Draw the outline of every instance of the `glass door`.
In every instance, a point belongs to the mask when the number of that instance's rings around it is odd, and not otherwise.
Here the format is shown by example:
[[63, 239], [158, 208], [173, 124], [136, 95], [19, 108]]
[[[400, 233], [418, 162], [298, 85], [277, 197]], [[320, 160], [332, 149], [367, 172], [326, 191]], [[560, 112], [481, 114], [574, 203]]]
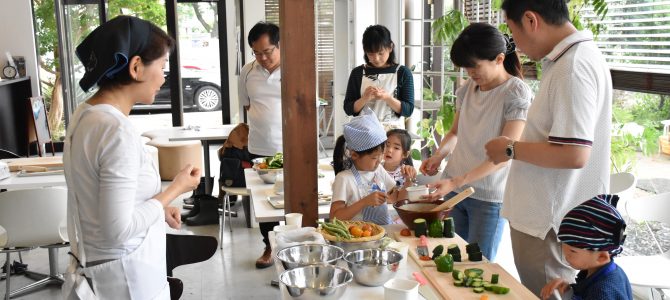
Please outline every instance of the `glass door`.
[[84, 66], [76, 56], [75, 51], [76, 47], [91, 31], [104, 22], [105, 18], [105, 0], [55, 0], [56, 25], [58, 30], [59, 48], [59, 57], [61, 69], [63, 98], [65, 114], [65, 121], [67, 126], [70, 117], [77, 105], [86, 100], [95, 91], [92, 90], [87, 93], [82, 90], [78, 83], [84, 73]]

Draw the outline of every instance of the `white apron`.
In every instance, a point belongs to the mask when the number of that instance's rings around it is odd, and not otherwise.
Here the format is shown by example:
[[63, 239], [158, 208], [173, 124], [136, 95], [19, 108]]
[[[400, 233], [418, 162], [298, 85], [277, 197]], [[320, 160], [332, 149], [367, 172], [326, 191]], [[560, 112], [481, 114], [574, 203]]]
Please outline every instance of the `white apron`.
[[[149, 229], [143, 241], [134, 251], [118, 259], [89, 267], [82, 267], [79, 263], [86, 263], [83, 238], [80, 234], [81, 227], [77, 202], [79, 201], [73, 189], [68, 189], [68, 233], [72, 254], [79, 259], [72, 258], [65, 274], [65, 282], [62, 287], [62, 295], [64, 299], [170, 299], [169, 285], [167, 281], [166, 252], [166, 238], [164, 213]], [[83, 111], [72, 123], [69, 129], [65, 145], [67, 149], [64, 153], [65, 171], [71, 174], [70, 156], [71, 152], [71, 140], [79, 121], [87, 112]], [[87, 283], [86, 278], [91, 281], [92, 287]]]
[[[390, 94], [397, 99], [397, 75], [400, 65], [398, 65], [394, 73], [379, 74], [371, 75], [366, 74], [366, 66], [363, 64], [363, 75], [362, 77], [360, 94], [363, 95], [368, 86], [380, 87]], [[382, 99], [374, 99], [365, 104], [373, 110], [384, 127], [388, 131], [389, 129], [398, 128], [404, 129], [404, 117], [397, 115]]]

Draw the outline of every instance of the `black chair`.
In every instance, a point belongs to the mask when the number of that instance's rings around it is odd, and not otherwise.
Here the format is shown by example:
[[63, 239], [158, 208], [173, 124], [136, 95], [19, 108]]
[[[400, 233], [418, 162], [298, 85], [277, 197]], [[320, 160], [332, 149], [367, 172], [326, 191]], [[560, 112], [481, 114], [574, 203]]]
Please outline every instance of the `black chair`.
[[17, 154], [7, 150], [1, 149], [0, 150], [0, 159], [6, 159], [19, 158], [21, 157]]
[[171, 299], [179, 299], [183, 292], [183, 283], [180, 279], [172, 277], [174, 268], [182, 265], [195, 263], [205, 261], [212, 257], [216, 251], [218, 243], [217, 239], [211, 236], [189, 235], [182, 235], [166, 234], [166, 257], [168, 281], [170, 286]]

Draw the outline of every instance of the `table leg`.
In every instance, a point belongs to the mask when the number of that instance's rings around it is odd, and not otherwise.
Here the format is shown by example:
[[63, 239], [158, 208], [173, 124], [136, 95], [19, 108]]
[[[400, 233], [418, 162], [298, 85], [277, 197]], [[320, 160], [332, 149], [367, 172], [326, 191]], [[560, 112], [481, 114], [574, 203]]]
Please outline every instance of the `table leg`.
[[204, 167], [205, 175], [204, 173], [205, 179], [205, 194], [212, 190], [211, 189], [209, 181], [210, 175], [210, 167], [209, 146], [209, 141], [207, 140], [201, 140], [203, 148], [204, 154]]

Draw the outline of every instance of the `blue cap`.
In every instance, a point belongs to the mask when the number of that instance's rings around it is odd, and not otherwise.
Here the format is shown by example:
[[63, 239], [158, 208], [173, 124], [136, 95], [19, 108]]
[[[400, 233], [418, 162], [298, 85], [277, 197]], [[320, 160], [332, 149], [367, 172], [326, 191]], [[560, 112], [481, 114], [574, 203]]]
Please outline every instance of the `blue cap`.
[[349, 149], [358, 152], [364, 151], [372, 148], [384, 143], [387, 139], [386, 132], [373, 111], [369, 107], [364, 107], [358, 116], [352, 118], [348, 123], [344, 124], [343, 134]]

